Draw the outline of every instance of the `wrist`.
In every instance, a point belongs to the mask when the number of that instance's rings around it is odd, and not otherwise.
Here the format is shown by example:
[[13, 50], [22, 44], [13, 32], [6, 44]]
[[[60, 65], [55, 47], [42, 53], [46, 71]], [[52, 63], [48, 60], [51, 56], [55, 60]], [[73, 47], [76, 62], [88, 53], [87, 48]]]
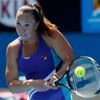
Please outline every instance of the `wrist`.
[[32, 88], [35, 86], [35, 83], [33, 79], [29, 81], [29, 87]]
[[29, 88], [32, 88], [33, 84], [33, 81], [35, 80], [31, 79], [30, 80], [26, 80], [22, 83]]

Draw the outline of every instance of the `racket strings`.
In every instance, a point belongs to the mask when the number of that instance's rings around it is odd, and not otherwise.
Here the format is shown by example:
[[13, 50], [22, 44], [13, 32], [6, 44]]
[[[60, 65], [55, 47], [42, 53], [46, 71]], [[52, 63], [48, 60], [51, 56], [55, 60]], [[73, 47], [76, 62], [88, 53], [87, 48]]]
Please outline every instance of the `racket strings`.
[[[70, 70], [70, 74], [69, 72], [71, 79], [70, 77], [70, 81], [72, 81], [72, 85], [75, 90], [75, 92], [76, 90], [78, 94], [81, 94], [87, 96], [92, 95], [97, 91], [97, 87], [98, 89], [100, 84], [99, 76], [100, 78], [100, 74], [98, 74], [98, 69], [96, 69], [95, 65], [91, 59], [87, 59], [83, 57], [84, 58], [77, 59], [72, 65]], [[79, 67], [77, 66], [81, 66], [85, 69], [85, 73], [86, 72], [84, 77], [80, 78], [75, 76], [75, 74], [73, 73], [76, 67]]]

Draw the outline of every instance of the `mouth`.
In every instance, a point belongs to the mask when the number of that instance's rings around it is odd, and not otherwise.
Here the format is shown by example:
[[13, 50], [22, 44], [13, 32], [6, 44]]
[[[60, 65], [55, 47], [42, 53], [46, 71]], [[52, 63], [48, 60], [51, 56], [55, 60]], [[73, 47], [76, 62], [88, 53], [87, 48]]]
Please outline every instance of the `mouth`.
[[26, 37], [28, 35], [24, 34], [19, 35], [22, 37]]
[[31, 37], [31, 35], [27, 33], [21, 34], [23, 33], [18, 33], [19, 37], [23, 40], [29, 40]]
[[25, 34], [20, 34], [20, 38], [23, 40], [29, 40], [30, 38], [30, 36]]

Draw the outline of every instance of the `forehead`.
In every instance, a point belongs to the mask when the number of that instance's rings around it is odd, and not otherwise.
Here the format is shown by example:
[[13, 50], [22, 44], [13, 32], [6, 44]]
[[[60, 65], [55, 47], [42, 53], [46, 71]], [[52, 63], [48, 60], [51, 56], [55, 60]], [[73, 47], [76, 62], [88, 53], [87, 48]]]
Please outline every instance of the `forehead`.
[[17, 20], [22, 19], [26, 19], [27, 20], [32, 19], [30, 20], [35, 20], [34, 15], [33, 15], [31, 7], [30, 7], [26, 5], [27, 6], [23, 6], [20, 8], [19, 9], [17, 12], [16, 17]]
[[16, 21], [25, 22], [31, 22], [31, 23], [36, 21], [32, 14], [20, 12], [20, 14], [19, 12], [17, 16], [16, 17]]

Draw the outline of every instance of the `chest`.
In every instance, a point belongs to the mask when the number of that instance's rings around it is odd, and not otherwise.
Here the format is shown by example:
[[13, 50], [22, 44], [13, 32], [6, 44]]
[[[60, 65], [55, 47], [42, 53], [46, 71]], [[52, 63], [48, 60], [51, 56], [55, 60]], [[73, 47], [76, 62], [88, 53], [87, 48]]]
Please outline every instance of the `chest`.
[[22, 47], [22, 56], [25, 57], [32, 57], [30, 56], [34, 55], [38, 48], [38, 45], [36, 44], [34, 45], [26, 45]]
[[[51, 50], [46, 43], [45, 44], [43, 40], [39, 42], [38, 47], [37, 46], [35, 51], [34, 47], [32, 48], [28, 48], [28, 49], [23, 51], [23, 47], [20, 51], [22, 52], [20, 52], [20, 56], [18, 58], [18, 66], [19, 70], [25, 74], [26, 75], [30, 75], [28, 76], [32, 75], [32, 77], [35, 76], [35, 78], [38, 74], [40, 77], [40, 74], [45, 76], [46, 75], [51, 72], [54, 68], [54, 64], [53, 57], [51, 51]], [[25, 47], [24, 49], [26, 49]]]

